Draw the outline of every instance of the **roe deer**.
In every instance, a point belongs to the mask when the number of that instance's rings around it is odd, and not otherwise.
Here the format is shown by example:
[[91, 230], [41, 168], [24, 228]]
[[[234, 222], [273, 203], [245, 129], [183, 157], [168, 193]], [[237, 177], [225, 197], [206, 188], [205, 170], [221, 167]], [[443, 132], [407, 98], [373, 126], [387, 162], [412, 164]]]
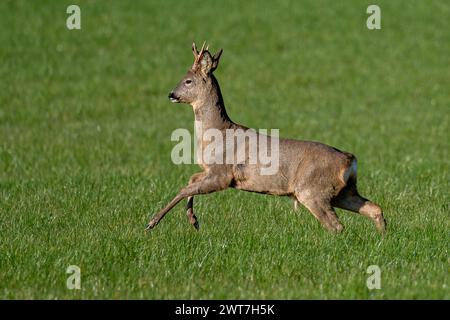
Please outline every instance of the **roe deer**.
[[[341, 232], [343, 228], [333, 207], [349, 210], [371, 218], [380, 232], [385, 231], [386, 225], [381, 208], [376, 204], [360, 196], [357, 190], [357, 164], [355, 156], [324, 144], [316, 142], [287, 139], [279, 139], [279, 166], [277, 172], [271, 175], [260, 174], [260, 164], [239, 163], [229, 164], [218, 163], [208, 164], [198, 160], [203, 171], [195, 174], [190, 178], [188, 185], [179, 192], [168, 205], [153, 217], [147, 227], [147, 231], [157, 225], [167, 212], [183, 199], [187, 197], [187, 220], [198, 230], [198, 223], [193, 208], [194, 196], [223, 190], [229, 187], [247, 191], [276, 195], [293, 197], [295, 208], [300, 202], [314, 215], [327, 230], [334, 232]], [[199, 52], [193, 43], [192, 48], [195, 59], [193, 65], [169, 96], [171, 102], [188, 104], [192, 105], [197, 125], [201, 124], [202, 130], [214, 128], [224, 135], [226, 130], [253, 130], [232, 122], [226, 112], [219, 85], [213, 73], [217, 66], [223, 50], [218, 51], [215, 55], [211, 55], [204, 43]], [[204, 147], [212, 142], [200, 136], [196, 136], [198, 145]]]

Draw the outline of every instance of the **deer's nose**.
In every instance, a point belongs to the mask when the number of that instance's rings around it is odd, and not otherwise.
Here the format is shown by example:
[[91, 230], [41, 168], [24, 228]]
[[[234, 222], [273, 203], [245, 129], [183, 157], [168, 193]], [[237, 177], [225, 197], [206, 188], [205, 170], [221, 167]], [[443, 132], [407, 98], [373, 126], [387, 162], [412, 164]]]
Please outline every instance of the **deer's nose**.
[[180, 102], [178, 97], [175, 95], [173, 91], [169, 93], [168, 97], [171, 102], [176, 103]]

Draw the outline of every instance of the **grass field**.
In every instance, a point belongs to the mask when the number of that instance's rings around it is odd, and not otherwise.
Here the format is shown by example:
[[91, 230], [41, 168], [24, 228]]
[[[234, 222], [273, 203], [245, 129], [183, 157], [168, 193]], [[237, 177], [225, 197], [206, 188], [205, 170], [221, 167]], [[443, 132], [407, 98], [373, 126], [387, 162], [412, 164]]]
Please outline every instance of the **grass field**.
[[[73, 299], [80, 298], [309, 299], [450, 299], [449, 129], [450, 101], [450, 3], [446, 1], [375, 1], [381, 8], [382, 30], [366, 29], [366, 8], [372, 1], [332, 1], [312, 0], [265, 3], [261, 1], [76, 1], [81, 9], [81, 30], [66, 29], [68, 1], [0, 1], [0, 268], [0, 298]], [[170, 161], [172, 131], [177, 128], [193, 129], [192, 107], [171, 104], [166, 97], [192, 63], [191, 42], [209, 41], [212, 49], [225, 48], [217, 74], [231, 119], [255, 128], [280, 128], [280, 136], [321, 141], [358, 155], [360, 192], [383, 206], [389, 230], [385, 237], [377, 233], [371, 221], [353, 213], [337, 211], [346, 229], [341, 235], [328, 234], [305, 209], [295, 213], [290, 199], [229, 190], [196, 198], [196, 212], [201, 226], [198, 233], [187, 223], [183, 201], [148, 235], [143, 230], [149, 218], [166, 204], [199, 168], [195, 165], [175, 165]], [[81, 290], [66, 289], [66, 269], [70, 264], [81, 267]], [[382, 271], [380, 291], [366, 288], [367, 266], [378, 265]]]

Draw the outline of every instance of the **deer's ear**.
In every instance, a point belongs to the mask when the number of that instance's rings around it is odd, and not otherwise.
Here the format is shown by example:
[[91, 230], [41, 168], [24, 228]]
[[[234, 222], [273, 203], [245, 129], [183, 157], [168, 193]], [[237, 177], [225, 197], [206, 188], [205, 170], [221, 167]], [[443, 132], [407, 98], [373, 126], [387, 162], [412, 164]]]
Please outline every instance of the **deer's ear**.
[[211, 72], [213, 72], [218, 66], [221, 55], [223, 51], [223, 49], [220, 49], [212, 58], [212, 65]]

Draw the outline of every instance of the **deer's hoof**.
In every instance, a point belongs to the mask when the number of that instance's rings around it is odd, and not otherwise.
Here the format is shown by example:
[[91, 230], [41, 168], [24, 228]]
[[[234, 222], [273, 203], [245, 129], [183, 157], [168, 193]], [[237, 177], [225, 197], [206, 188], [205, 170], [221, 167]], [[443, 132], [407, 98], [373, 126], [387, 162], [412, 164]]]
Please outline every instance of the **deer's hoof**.
[[375, 220], [375, 224], [378, 231], [382, 234], [386, 234], [387, 231], [386, 226], [386, 222], [384, 218], [385, 217], [377, 217]]
[[335, 228], [335, 233], [342, 233], [344, 229], [344, 226], [341, 224], [337, 224], [333, 227]]
[[324, 225], [324, 227], [332, 234], [339, 234], [343, 232], [344, 228], [344, 226], [340, 223], [332, 223], [334, 224]]
[[153, 221], [150, 221], [147, 225], [145, 229], [145, 231], [149, 231], [155, 227], [156, 223], [152, 220]]
[[198, 221], [195, 221], [193, 224], [193, 225], [197, 232], [198, 230], [199, 232], [199, 225]]
[[187, 212], [187, 217], [190, 224], [194, 226], [197, 231], [199, 230], [199, 224], [197, 218], [194, 213], [191, 207]]

